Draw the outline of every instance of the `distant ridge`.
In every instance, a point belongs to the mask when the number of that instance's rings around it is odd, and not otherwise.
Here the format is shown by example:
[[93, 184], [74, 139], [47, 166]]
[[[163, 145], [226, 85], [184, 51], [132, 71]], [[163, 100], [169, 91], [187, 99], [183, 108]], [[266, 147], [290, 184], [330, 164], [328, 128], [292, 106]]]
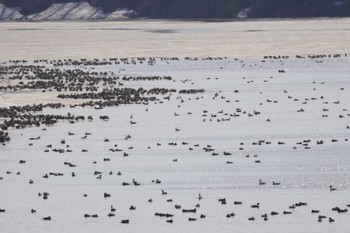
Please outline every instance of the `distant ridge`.
[[18, 10], [14, 8], [10, 8], [5, 6], [6, 5], [0, 4], [0, 20], [4, 21], [8, 21], [19, 20], [23, 19], [25, 17], [21, 14], [20, 14]]
[[69, 21], [80, 20], [118, 20], [131, 18], [134, 13], [132, 10], [122, 9], [117, 10], [113, 12], [105, 14], [102, 8], [98, 7], [92, 7], [89, 3], [85, 2], [70, 2], [66, 3], [56, 3], [52, 4], [49, 8], [43, 11], [25, 16], [21, 14], [15, 9], [7, 7], [0, 3], [0, 20], [7, 21], [17, 20], [34, 21], [58, 21], [65, 20]]
[[97, 8], [90, 6], [90, 4], [86, 2], [77, 2], [79, 3], [70, 2], [68, 3], [56, 3], [52, 5], [47, 9], [41, 12], [27, 16], [27, 19], [31, 21], [55, 20], [94, 20], [101, 19], [105, 16], [101, 8]]
[[[203, 20], [212, 19], [214, 20], [244, 18], [303, 18], [326, 17], [350, 17], [350, 0], [0, 0], [0, 3], [10, 8], [3, 12], [1, 20], [108, 20], [113, 20], [133, 18], [162, 19], [188, 19]], [[11, 11], [17, 15], [11, 15]]]

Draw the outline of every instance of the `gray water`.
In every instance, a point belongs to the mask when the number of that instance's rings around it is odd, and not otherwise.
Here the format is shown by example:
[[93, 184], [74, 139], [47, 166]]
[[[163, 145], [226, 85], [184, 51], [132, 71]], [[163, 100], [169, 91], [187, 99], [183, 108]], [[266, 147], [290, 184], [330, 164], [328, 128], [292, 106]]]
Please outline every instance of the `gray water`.
[[[63, 67], [68, 69], [78, 68], [96, 71], [112, 71], [121, 75], [171, 75], [175, 81], [125, 82], [125, 87], [144, 88], [160, 87], [180, 89], [205, 88], [205, 93], [194, 95], [173, 94], [169, 101], [142, 106], [123, 106], [96, 111], [91, 108], [46, 109], [43, 113], [93, 115], [95, 120], [71, 124], [64, 122], [46, 128], [38, 127], [10, 131], [11, 141], [0, 148], [0, 209], [6, 209], [6, 213], [0, 213], [0, 232], [7, 232], [177, 232], [316, 232], [349, 232], [349, 213], [339, 214], [331, 210], [336, 206], [344, 209], [350, 202], [350, 174], [349, 145], [350, 131], [345, 127], [349, 124], [350, 88], [350, 59], [344, 55], [340, 58], [261, 60], [266, 54], [279, 55], [346, 53], [349, 49], [349, 19], [336, 20], [274, 21], [213, 23], [198, 22], [138, 21], [132, 22], [0, 23], [0, 60], [23, 59], [96, 58], [144, 56], [194, 57], [229, 56], [225, 60], [171, 61], [157, 60], [156, 65], [138, 64], [86, 67]], [[61, 101], [56, 98], [58, 92], [25, 91], [16, 93], [2, 91], [0, 95], [0, 106], [18, 105]], [[228, 116], [223, 113], [234, 113], [238, 107], [248, 112], [258, 110], [262, 114], [251, 118], [244, 114], [226, 121], [220, 121]], [[44, 152], [48, 144], [61, 149], [61, 139], [65, 139], [73, 153]], [[320, 214], [334, 218], [335, 222], [330, 224], [326, 218], [321, 224], [317, 220], [317, 214], [310, 214], [313, 209], [320, 210]], [[175, 214], [173, 224], [166, 223], [164, 218], [154, 216], [155, 212]], [[197, 214], [185, 214], [173, 207], [179, 204], [189, 210], [199, 204]], [[129, 158], [109, 151], [116, 144], [130, 154]], [[211, 144], [220, 155], [215, 157], [201, 149]], [[43, 179], [43, 175], [50, 172], [61, 172], [65, 176]], [[135, 178], [142, 186], [121, 186], [122, 182], [130, 182]], [[106, 217], [111, 205], [117, 208], [115, 218]], [[289, 206], [301, 201], [308, 205], [292, 210]], [[259, 140], [267, 140], [272, 144], [257, 146], [252, 144]], [[84, 213], [100, 215], [98, 219], [84, 219]], [[310, 139], [309, 150], [297, 142]], [[51, 193], [47, 201], [37, 195], [43, 192]], [[102, 171], [103, 179], [96, 179], [93, 171]], [[77, 164], [75, 169], [64, 165], [65, 160]], [[111, 119], [107, 122], [97, 119], [102, 115], [108, 115]], [[259, 211], [249, 206], [258, 202], [262, 203]], [[221, 205], [217, 199], [227, 197], [227, 205]], [[50, 215], [53, 220], [47, 223], [40, 219]], [[121, 219], [130, 219], [130, 225], [120, 224]], [[265, 221], [259, 216], [268, 212], [269, 220]], [[324, 107], [329, 109], [327, 118], [322, 117]], [[235, 218], [226, 218], [226, 213], [236, 213]], [[328, 191], [331, 184], [339, 190], [333, 192]], [[137, 125], [129, 125], [131, 114]], [[41, 140], [33, 141], [28, 139], [39, 135]], [[104, 192], [111, 193], [111, 198], [103, 198]], [[241, 206], [232, 205], [234, 201], [243, 201]], [[36, 208], [37, 214], [30, 214], [30, 208]], [[86, 132], [93, 133], [86, 139], [82, 139]], [[223, 156], [224, 151], [232, 152], [232, 156]], [[317, 140], [323, 140], [325, 145], [316, 145]], [[158, 178], [162, 180], [161, 184], [151, 183]], [[278, 216], [270, 216], [271, 211], [279, 212]], [[77, 177], [71, 178], [71, 171], [76, 171]], [[283, 215], [282, 211], [291, 211], [292, 215]], [[161, 189], [167, 190], [168, 195], [161, 195]], [[124, 140], [126, 134], [132, 135], [132, 139]], [[135, 211], [128, 210], [131, 205], [137, 206]], [[197, 218], [195, 222], [188, 222], [189, 217]], [[277, 73], [279, 69], [287, 70], [285, 74]], [[259, 185], [259, 179], [265, 181], [267, 185]], [[203, 117], [203, 110], [208, 110], [208, 116]], [[206, 219], [200, 219], [199, 214], [206, 214]], [[26, 164], [19, 164], [18, 160], [27, 160]], [[278, 186], [273, 186], [272, 181], [281, 182]], [[110, 158], [111, 162], [104, 162], [102, 158]], [[170, 142], [176, 142], [178, 146], [170, 146]], [[74, 132], [75, 136], [68, 136], [68, 132]], [[28, 185], [30, 178], [36, 182]], [[199, 192], [204, 197], [198, 201]], [[210, 114], [218, 115], [210, 120]], [[254, 215], [255, 221], [247, 220]], [[306, 112], [297, 112], [302, 107]], [[123, 176], [115, 175], [120, 170]], [[245, 58], [238, 61], [234, 57]], [[103, 142], [106, 137], [110, 142]], [[177, 133], [175, 127], [181, 128]]]
[[27, 23], [5, 22], [0, 24], [0, 61], [12, 59], [47, 59], [132, 57], [142, 56], [151, 57], [171, 57], [175, 56], [184, 57], [189, 56], [194, 57], [221, 56], [245, 58], [260, 58], [265, 55], [290, 55], [329, 54], [350, 52], [349, 40], [350, 36], [350, 19], [320, 19], [318, 20], [286, 20], [270, 21], [266, 20], [241, 22], [208, 22], [154, 21], [99, 22], [43, 22]]

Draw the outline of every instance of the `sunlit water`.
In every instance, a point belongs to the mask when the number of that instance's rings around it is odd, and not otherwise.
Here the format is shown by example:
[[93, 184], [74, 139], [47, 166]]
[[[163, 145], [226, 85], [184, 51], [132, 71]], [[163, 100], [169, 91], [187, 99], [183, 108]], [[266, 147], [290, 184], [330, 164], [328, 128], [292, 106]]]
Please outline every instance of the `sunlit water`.
[[[204, 88], [206, 93], [194, 95], [173, 95], [170, 99], [144, 106], [123, 106], [98, 110], [83, 108], [46, 109], [45, 113], [70, 113], [78, 115], [93, 115], [94, 120], [72, 124], [62, 122], [43, 131], [41, 127], [9, 131], [13, 141], [0, 148], [0, 206], [7, 211], [0, 214], [0, 227], [6, 232], [239, 232], [347, 232], [349, 213], [339, 214], [331, 210], [335, 205], [344, 208], [350, 203], [350, 170], [349, 145], [350, 131], [346, 127], [349, 123], [350, 89], [350, 61], [348, 57], [312, 60], [308, 59], [268, 60], [261, 62], [263, 55], [282, 55], [338, 53], [344, 54], [348, 51], [349, 19], [342, 20], [233, 22], [221, 23], [148, 21], [144, 22], [72, 23], [1, 23], [0, 60], [22, 59], [93, 58], [146, 56], [197, 56], [244, 57], [244, 61], [231, 59], [216, 61], [158, 61], [153, 67], [146, 64], [93, 67], [95, 71], [113, 71], [122, 75], [170, 75], [176, 81], [126, 82], [124, 86], [145, 88], [160, 87], [180, 89]], [[39, 92], [0, 93], [1, 106], [5, 106], [57, 101], [55, 92], [48, 94]], [[63, 148], [62, 138], [74, 152], [61, 154], [44, 151], [50, 143], [55, 148]], [[250, 117], [243, 113], [226, 121], [220, 121], [229, 117], [224, 113], [234, 113], [238, 107], [247, 112], [260, 111], [261, 115]], [[312, 209], [320, 210], [320, 214], [335, 218], [335, 223], [317, 222], [317, 214], [311, 214]], [[200, 203], [197, 214], [185, 214], [173, 207], [181, 203], [182, 208], [191, 209]], [[155, 212], [175, 214], [173, 224], [166, 223], [164, 218], [154, 216]], [[128, 157], [109, 151], [116, 145], [129, 153]], [[43, 179], [43, 175], [50, 172], [62, 172], [65, 176]], [[214, 156], [202, 150], [210, 144], [220, 156]], [[307, 202], [307, 206], [290, 210], [289, 206], [300, 201]], [[121, 186], [122, 182], [130, 182], [135, 178], [142, 186]], [[108, 218], [110, 204], [117, 208], [116, 217]], [[310, 150], [297, 143], [310, 138]], [[84, 219], [84, 213], [100, 215], [98, 219]], [[266, 140], [272, 144], [257, 146], [252, 143], [260, 140]], [[38, 192], [50, 192], [49, 200], [44, 201]], [[103, 179], [96, 179], [93, 171], [102, 171]], [[75, 169], [64, 165], [65, 160], [78, 165]], [[259, 211], [249, 206], [258, 202], [262, 203]], [[111, 119], [107, 122], [98, 119], [102, 115], [108, 115]], [[227, 205], [220, 205], [218, 198], [227, 198]], [[130, 225], [119, 224], [121, 219], [130, 219]], [[50, 215], [54, 219], [45, 223], [41, 218]], [[269, 213], [269, 220], [265, 221], [259, 216], [265, 213]], [[337, 187], [336, 193], [328, 191], [331, 184]], [[42, 136], [39, 141], [29, 141], [30, 137]], [[328, 107], [327, 118], [322, 117], [323, 109]], [[236, 213], [234, 218], [226, 218], [226, 213]], [[233, 201], [242, 201], [244, 205], [234, 206]], [[111, 198], [103, 198], [104, 192], [111, 193]], [[284, 210], [292, 211], [292, 215], [282, 215]], [[138, 124], [130, 125], [130, 115]], [[36, 208], [37, 214], [30, 214], [30, 208]], [[82, 139], [86, 132], [93, 133], [86, 139]], [[232, 156], [223, 156], [224, 151], [232, 152]], [[317, 140], [323, 140], [325, 145], [316, 145]], [[270, 216], [271, 211], [279, 212], [278, 216]], [[197, 218], [196, 222], [188, 222], [189, 217]], [[36, 180], [32, 186], [28, 184], [30, 178]], [[272, 181], [281, 182], [280, 186], [273, 186]], [[132, 135], [132, 139], [124, 140], [126, 134]], [[131, 205], [137, 206], [135, 211], [128, 210]], [[20, 159], [26, 160], [27, 164], [18, 164]], [[161, 184], [151, 183], [159, 177]], [[267, 185], [259, 185], [259, 179], [265, 181]], [[206, 214], [206, 219], [200, 219], [199, 214]], [[77, 175], [74, 179], [70, 175], [73, 170]], [[169, 195], [160, 195], [163, 188]], [[277, 73], [278, 69], [284, 69], [286, 73]], [[104, 162], [102, 158], [110, 158], [111, 162]], [[203, 197], [202, 201], [197, 199], [199, 192]], [[176, 142], [178, 146], [170, 146], [170, 142]], [[256, 221], [247, 221], [253, 215]], [[68, 136], [68, 132], [74, 132], [75, 136]], [[306, 112], [297, 112], [302, 107]], [[120, 170], [123, 176], [115, 175]], [[209, 111], [204, 117], [203, 110]], [[103, 142], [106, 137], [110, 142]]]

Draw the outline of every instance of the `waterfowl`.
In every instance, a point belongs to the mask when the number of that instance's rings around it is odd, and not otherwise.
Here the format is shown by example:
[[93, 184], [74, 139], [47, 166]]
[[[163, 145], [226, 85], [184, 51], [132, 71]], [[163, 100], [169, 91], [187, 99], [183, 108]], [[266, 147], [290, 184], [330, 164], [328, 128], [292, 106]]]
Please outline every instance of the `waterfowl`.
[[197, 212], [196, 208], [192, 209], [182, 209], [182, 212], [185, 213], [196, 213]]
[[203, 196], [202, 198], [201, 194], [198, 194], [198, 200], [202, 200]]
[[271, 216], [278, 215], [278, 212], [272, 211], [271, 214]]
[[339, 207], [336, 207], [332, 208], [332, 211], [337, 211], [339, 213], [344, 213], [348, 212], [348, 209], [347, 208], [343, 209], [340, 209]]
[[260, 178], [259, 180], [259, 185], [266, 185], [266, 182], [263, 182]]
[[255, 218], [253, 217], [249, 217], [248, 220], [251, 221], [255, 221]]
[[220, 201], [222, 205], [226, 205], [227, 204], [226, 199], [227, 198], [221, 198], [223, 199], [219, 199], [219, 203]]
[[170, 218], [175, 216], [173, 214], [165, 213], [157, 213], [159, 212], [155, 213], [155, 216], [163, 217]]
[[121, 222], [119, 223], [125, 224], [129, 224], [129, 219], [124, 219], [126, 220], [121, 220]]

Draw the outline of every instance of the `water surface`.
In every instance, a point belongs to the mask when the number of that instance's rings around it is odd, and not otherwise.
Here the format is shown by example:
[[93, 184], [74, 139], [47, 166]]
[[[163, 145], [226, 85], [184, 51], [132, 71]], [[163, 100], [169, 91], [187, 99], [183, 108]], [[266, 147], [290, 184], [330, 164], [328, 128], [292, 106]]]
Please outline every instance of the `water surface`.
[[142, 56], [151, 57], [196, 56], [200, 57], [215, 56], [222, 56], [246, 58], [260, 58], [265, 55], [296, 55], [345, 53], [349, 52], [350, 24], [350, 19], [321, 19], [317, 20], [296, 20], [225, 22], [155, 21], [93, 22], [12, 22], [0, 23], [0, 60], [17, 59], [97, 58], [124, 57], [133, 57]]

